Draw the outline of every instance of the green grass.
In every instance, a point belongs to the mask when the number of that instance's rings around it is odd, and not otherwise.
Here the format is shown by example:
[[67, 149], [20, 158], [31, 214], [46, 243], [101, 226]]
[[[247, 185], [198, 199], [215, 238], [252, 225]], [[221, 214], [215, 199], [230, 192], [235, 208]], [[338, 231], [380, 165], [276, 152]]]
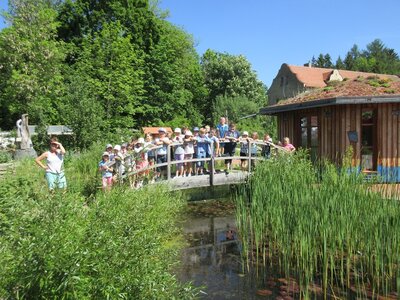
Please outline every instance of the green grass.
[[288, 277], [296, 277], [302, 288], [303, 297], [310, 297], [307, 287], [310, 283], [315, 282], [322, 285], [326, 297], [333, 288], [337, 287], [345, 291], [352, 288], [362, 299], [368, 291], [375, 296], [389, 294], [400, 289], [400, 205], [398, 201], [383, 199], [378, 194], [370, 192], [361, 178], [354, 173], [349, 173], [346, 166], [340, 171], [334, 166], [327, 163], [315, 168], [303, 152], [296, 155], [286, 155], [259, 164], [252, 178], [236, 196], [237, 210], [237, 220], [242, 239], [248, 266], [260, 260], [267, 266], [275, 263], [281, 272]]
[[114, 189], [107, 194], [97, 188], [100, 184], [100, 178], [96, 171], [100, 150], [95, 149], [87, 153], [83, 153], [77, 158], [69, 157], [66, 162], [66, 172], [69, 188], [64, 195], [60, 190], [51, 195], [47, 190], [43, 172], [33, 164], [33, 160], [26, 160], [17, 167], [16, 174], [3, 179], [0, 188], [0, 299], [140, 299], [190, 299], [196, 297], [196, 292], [188, 285], [179, 283], [171, 272], [179, 260], [179, 252], [183, 245], [181, 234], [177, 221], [186, 203], [178, 194], [171, 194], [163, 187], [143, 189], [134, 191], [123, 187]]

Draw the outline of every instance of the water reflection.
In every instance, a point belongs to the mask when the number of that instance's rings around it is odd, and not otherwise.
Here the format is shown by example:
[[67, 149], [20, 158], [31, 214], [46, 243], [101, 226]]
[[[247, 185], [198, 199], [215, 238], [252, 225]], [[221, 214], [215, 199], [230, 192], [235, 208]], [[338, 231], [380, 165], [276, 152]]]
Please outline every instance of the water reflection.
[[188, 245], [182, 255], [182, 267], [179, 273], [180, 279], [184, 281], [190, 281], [202, 290], [201, 299], [266, 299], [265, 296], [262, 297], [256, 294], [256, 284], [253, 280], [254, 276], [245, 275], [242, 266], [240, 256], [241, 246], [238, 241], [237, 230], [235, 222], [234, 210], [232, 203], [217, 201], [214, 203], [207, 203], [195, 204], [188, 213], [187, 221], [184, 226], [184, 231]]

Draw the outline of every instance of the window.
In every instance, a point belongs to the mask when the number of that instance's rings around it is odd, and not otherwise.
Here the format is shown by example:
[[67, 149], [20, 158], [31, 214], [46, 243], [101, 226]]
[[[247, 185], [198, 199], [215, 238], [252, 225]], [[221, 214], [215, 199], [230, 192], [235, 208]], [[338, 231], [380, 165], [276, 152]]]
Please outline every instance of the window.
[[371, 171], [376, 170], [376, 160], [374, 148], [375, 146], [375, 135], [376, 137], [375, 130], [376, 129], [375, 122], [375, 111], [370, 109], [364, 109], [362, 112], [361, 135], [361, 165], [363, 170]]

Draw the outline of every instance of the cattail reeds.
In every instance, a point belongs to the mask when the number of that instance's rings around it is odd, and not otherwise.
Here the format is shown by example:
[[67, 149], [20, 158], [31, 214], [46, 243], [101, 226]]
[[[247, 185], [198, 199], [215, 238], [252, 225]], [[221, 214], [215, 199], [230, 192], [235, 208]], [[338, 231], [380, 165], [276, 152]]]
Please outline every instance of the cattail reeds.
[[326, 162], [316, 166], [312, 164], [305, 153], [300, 152], [295, 155], [286, 155], [260, 163], [249, 181], [236, 196], [238, 225], [248, 266], [255, 260], [261, 259], [265, 267], [274, 263], [286, 277], [293, 276], [297, 277], [303, 297], [308, 297], [310, 284], [322, 284], [325, 299], [333, 288], [338, 288], [347, 293], [354, 293], [362, 298], [368, 296], [387, 295], [400, 290], [400, 202], [382, 197], [379, 193], [371, 192], [366, 181], [345, 162], [341, 168]]

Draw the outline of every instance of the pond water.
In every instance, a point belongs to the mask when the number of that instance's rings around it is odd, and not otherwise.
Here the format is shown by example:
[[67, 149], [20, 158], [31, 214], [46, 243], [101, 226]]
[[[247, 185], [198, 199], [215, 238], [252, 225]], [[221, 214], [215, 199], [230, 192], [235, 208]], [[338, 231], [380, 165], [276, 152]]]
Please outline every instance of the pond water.
[[[296, 299], [289, 296], [283, 297], [279, 282], [275, 280], [267, 273], [264, 267], [258, 269], [254, 267], [249, 273], [243, 266], [241, 258], [241, 245], [238, 239], [235, 221], [235, 208], [233, 202], [227, 198], [222, 198], [215, 200], [198, 200], [189, 202], [184, 229], [187, 245], [182, 254], [182, 266], [178, 272], [179, 279], [185, 282], [190, 281], [195, 286], [200, 288], [200, 299]], [[214, 190], [211, 195], [209, 191], [200, 195], [207, 196], [216, 196]]]
[[[197, 201], [189, 201], [184, 228], [187, 245], [182, 254], [182, 264], [177, 273], [178, 278], [184, 282], [190, 282], [201, 290], [199, 299], [272, 299], [281, 300], [300, 299], [299, 286], [295, 279], [284, 279], [277, 270], [270, 266], [265, 267], [261, 264], [252, 263], [249, 270], [243, 265], [241, 257], [241, 245], [238, 239], [235, 217], [235, 209], [233, 201], [228, 198], [221, 198], [214, 200], [198, 200], [202, 197], [216, 197], [220, 193], [214, 190], [194, 194]], [[359, 299], [356, 294], [351, 291], [344, 291], [334, 288], [329, 290], [326, 296], [327, 299]], [[311, 284], [309, 288], [311, 299], [325, 299], [320, 284]], [[396, 294], [395, 296], [381, 299], [396, 299]], [[223, 195], [227, 196], [231, 193], [227, 190]], [[366, 296], [361, 299], [372, 299]]]

